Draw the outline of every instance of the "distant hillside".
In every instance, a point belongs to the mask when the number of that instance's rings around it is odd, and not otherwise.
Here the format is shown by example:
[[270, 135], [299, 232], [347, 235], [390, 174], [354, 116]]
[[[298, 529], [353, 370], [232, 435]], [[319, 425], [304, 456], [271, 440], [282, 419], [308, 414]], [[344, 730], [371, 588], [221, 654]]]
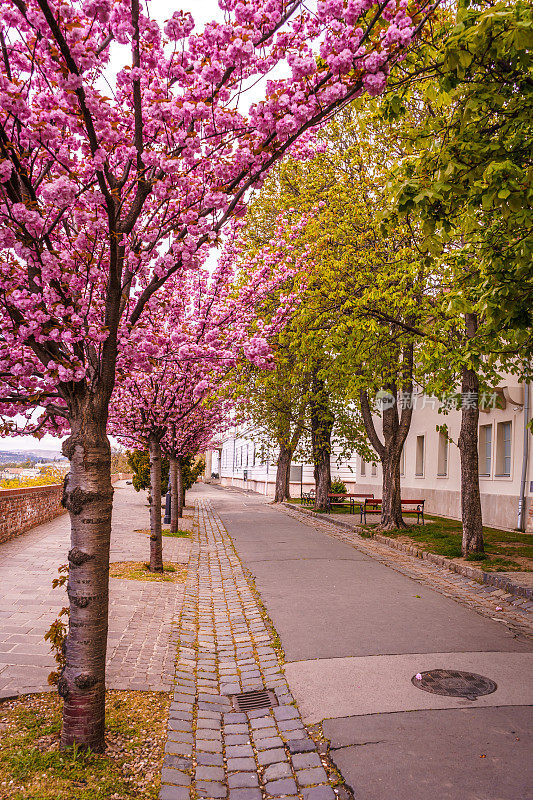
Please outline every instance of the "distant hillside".
[[0, 464], [12, 463], [21, 464], [31, 461], [33, 463], [41, 461], [59, 461], [63, 462], [67, 460], [57, 451], [36, 449], [31, 451], [16, 451], [0, 450]]

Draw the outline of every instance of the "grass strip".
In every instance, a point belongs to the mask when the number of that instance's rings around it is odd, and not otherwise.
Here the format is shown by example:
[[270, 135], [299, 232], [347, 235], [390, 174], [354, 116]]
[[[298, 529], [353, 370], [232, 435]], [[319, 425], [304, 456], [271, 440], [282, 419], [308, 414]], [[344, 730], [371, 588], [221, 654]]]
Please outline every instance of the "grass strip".
[[169, 700], [167, 693], [128, 691], [107, 691], [106, 696], [106, 751], [100, 755], [73, 747], [59, 751], [62, 702], [56, 693], [29, 695], [0, 703], [0, 733], [2, 744], [0, 751], [0, 796], [5, 800], [156, 800], [160, 787], [160, 774], [164, 751]]

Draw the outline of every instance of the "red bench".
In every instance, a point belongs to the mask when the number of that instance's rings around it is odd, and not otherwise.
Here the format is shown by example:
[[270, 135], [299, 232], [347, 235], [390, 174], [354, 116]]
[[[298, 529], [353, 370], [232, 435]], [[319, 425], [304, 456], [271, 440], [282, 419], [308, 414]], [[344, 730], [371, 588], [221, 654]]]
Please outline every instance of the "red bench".
[[[350, 513], [355, 514], [356, 497], [357, 499], [362, 500], [370, 499], [374, 497], [373, 493], [368, 494], [356, 493], [328, 493], [328, 499], [327, 510], [330, 511], [332, 505], [343, 505], [346, 499], [350, 499]], [[362, 507], [363, 503], [358, 503], [359, 509]]]
[[[423, 525], [424, 523], [424, 500], [406, 500], [402, 499], [401, 504], [402, 512], [409, 513], [416, 513], [417, 517], [417, 524], [420, 524], [420, 519]], [[361, 524], [366, 524], [366, 518], [367, 514], [381, 514], [382, 508], [382, 499], [369, 499], [367, 498], [360, 509], [360, 520]]]

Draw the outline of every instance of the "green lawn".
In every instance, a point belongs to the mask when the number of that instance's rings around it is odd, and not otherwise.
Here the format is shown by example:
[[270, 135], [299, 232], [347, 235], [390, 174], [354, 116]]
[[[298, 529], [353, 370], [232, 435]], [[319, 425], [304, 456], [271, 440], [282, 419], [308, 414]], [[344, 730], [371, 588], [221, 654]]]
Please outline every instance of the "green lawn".
[[[531, 571], [533, 567], [533, 535], [524, 533], [505, 531], [484, 526], [485, 556], [469, 555], [466, 560], [477, 563], [484, 571]], [[382, 534], [392, 538], [404, 537], [420, 548], [452, 559], [461, 557], [462, 524], [458, 521], [425, 515], [426, 525], [412, 524], [409, 530], [396, 530]], [[404, 514], [405, 522], [411, 523], [412, 517]], [[367, 530], [371, 531], [374, 525], [366, 525]]]
[[[510, 532], [484, 526], [485, 554], [481, 556], [473, 555], [467, 557], [467, 561], [472, 561], [485, 571], [533, 571], [533, 535], [514, 531]], [[460, 521], [425, 515], [426, 525], [416, 525], [416, 515], [404, 514], [404, 520], [411, 526], [408, 530], [400, 529], [382, 534], [392, 538], [399, 538], [412, 543], [421, 549], [441, 555], [451, 559], [461, 558], [461, 548], [462, 526]], [[348, 501], [341, 506], [334, 506], [331, 514], [350, 514], [350, 505]], [[376, 514], [376, 522], [363, 527], [370, 534], [379, 522]], [[297, 505], [302, 501], [298, 498], [290, 501]], [[354, 520], [360, 521], [357, 511]], [[303, 506], [313, 510], [311, 505]]]

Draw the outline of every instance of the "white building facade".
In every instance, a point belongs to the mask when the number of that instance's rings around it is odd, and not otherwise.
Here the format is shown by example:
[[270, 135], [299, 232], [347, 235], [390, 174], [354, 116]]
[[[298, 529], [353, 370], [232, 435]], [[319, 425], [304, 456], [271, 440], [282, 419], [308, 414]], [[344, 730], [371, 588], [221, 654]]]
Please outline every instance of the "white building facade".
[[[479, 459], [480, 487], [484, 525], [516, 530], [522, 495], [524, 500], [523, 524], [528, 532], [533, 532], [533, 443], [530, 430], [526, 427], [531, 418], [530, 387], [516, 384], [501, 387], [498, 391], [497, 407], [489, 407], [480, 411], [479, 432]], [[445, 415], [439, 412], [437, 399], [421, 396], [413, 397], [413, 418], [402, 456], [401, 473], [402, 496], [406, 499], [424, 499], [427, 513], [460, 519], [461, 513], [460, 488], [460, 461], [457, 443], [460, 431], [461, 413], [455, 409]], [[235, 429], [228, 433], [219, 450], [213, 453], [212, 470], [219, 475], [221, 483], [250, 489], [271, 496], [275, 495], [276, 459], [262, 461], [252, 430]], [[367, 463], [357, 456], [339, 463], [335, 451], [331, 458], [332, 477], [341, 477], [349, 492], [373, 492], [376, 498], [381, 494], [381, 467], [379, 461]], [[313, 465], [295, 463], [291, 470], [291, 494], [296, 497], [314, 485]], [[447, 434], [436, 429], [444, 423], [447, 427]], [[380, 432], [380, 418], [375, 418], [376, 430]]]

